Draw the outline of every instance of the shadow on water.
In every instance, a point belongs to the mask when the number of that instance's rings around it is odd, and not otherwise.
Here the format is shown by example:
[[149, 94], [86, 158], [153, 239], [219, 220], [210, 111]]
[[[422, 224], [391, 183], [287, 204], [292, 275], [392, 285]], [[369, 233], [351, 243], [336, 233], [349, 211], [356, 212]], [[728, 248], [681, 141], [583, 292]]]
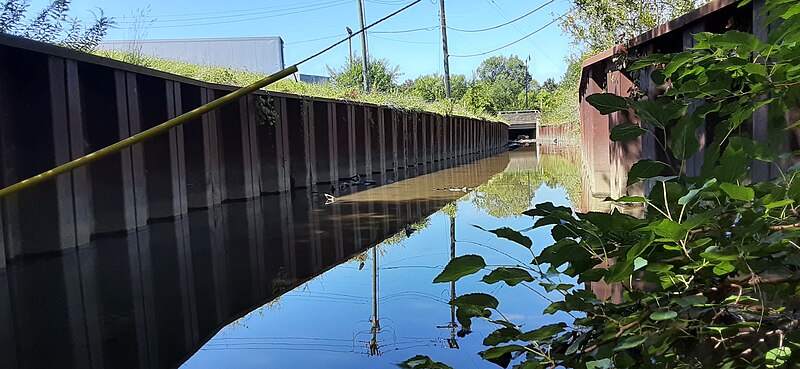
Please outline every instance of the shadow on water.
[[[437, 221], [430, 216], [506, 169], [517, 152], [507, 153], [427, 174], [422, 171], [439, 168], [419, 167], [394, 173], [395, 178], [380, 178], [375, 181], [386, 185], [374, 186], [356, 179], [350, 184], [264, 197], [256, 201], [229, 203], [210, 209], [195, 211], [180, 220], [152, 224], [133, 234], [96, 240], [78, 252], [13, 263], [0, 276], [0, 367], [9, 369], [40, 368], [176, 368], [191, 357], [186, 367], [264, 367], [251, 364], [253, 357], [220, 355], [205, 361], [207, 355], [220, 348], [218, 338], [242, 331], [282, 338], [269, 350], [288, 361], [281, 363], [268, 356], [260, 356], [254, 361], [275, 363], [273, 367], [312, 367], [286, 352], [296, 352], [292, 337], [308, 336], [332, 329], [324, 325], [335, 322], [328, 317], [307, 330], [293, 319], [308, 321], [326, 316], [328, 309], [312, 298], [300, 303], [301, 307], [290, 311], [287, 301], [307, 296], [308, 285], [323, 282], [356, 288], [373, 258], [363, 252], [387, 239], [376, 251], [376, 255], [416, 248], [414, 232], [423, 233], [436, 227]], [[273, 311], [301, 315], [279, 318], [280, 332], [255, 331], [255, 316], [274, 317]], [[332, 293], [324, 301], [336, 304], [343, 314], [363, 302], [361, 297]], [[332, 341], [317, 340], [301, 345], [320, 358]], [[428, 296], [411, 291], [393, 296], [382, 295], [382, 302], [401, 301], [407, 296]], [[327, 275], [352, 271], [359, 273], [357, 280], [337, 280]], [[384, 335], [392, 324], [377, 328], [368, 322], [366, 330]], [[362, 337], [347, 332], [351, 348]], [[348, 367], [343, 358], [335, 366]], [[438, 248], [438, 240], [427, 245]], [[439, 304], [448, 298], [436, 298]], [[378, 340], [371, 346], [377, 350]]]

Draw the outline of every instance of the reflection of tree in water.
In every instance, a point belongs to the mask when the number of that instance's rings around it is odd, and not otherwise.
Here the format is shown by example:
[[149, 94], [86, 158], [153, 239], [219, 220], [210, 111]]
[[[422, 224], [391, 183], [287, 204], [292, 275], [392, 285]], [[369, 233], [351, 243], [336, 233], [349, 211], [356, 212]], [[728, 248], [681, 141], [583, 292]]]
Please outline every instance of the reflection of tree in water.
[[574, 204], [579, 203], [582, 189], [580, 174], [580, 162], [577, 156], [570, 153], [560, 153], [558, 154], [540, 154], [539, 161], [539, 167], [528, 170], [520, 170], [508, 171], [498, 174], [486, 183], [477, 188], [472, 199], [474, 205], [488, 214], [497, 218], [503, 218], [520, 215], [525, 211], [529, 210], [536, 191], [543, 183], [551, 188], [562, 187], [567, 191], [569, 200]]
[[494, 177], [486, 183], [477, 188], [472, 199], [473, 204], [495, 218], [504, 218], [520, 214], [529, 209], [534, 195], [539, 182], [541, 182], [539, 173], [532, 171], [522, 171], [518, 172], [504, 172]]
[[582, 193], [582, 184], [580, 167], [581, 163], [579, 153], [571, 153], [567, 155], [541, 155], [540, 163], [543, 173], [544, 182], [550, 187], [555, 187], [559, 185], [567, 191], [569, 201], [574, 205], [579, 204]]

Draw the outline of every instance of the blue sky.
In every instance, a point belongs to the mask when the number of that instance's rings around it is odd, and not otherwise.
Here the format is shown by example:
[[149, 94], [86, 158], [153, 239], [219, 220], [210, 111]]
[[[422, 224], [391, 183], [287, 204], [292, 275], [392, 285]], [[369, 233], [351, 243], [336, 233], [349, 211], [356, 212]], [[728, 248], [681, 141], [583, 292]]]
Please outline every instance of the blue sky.
[[[357, 0], [272, 0], [256, 1], [234, 0], [220, 1], [198, 0], [133, 0], [119, 1], [97, 0], [73, 0], [72, 13], [82, 19], [92, 19], [91, 12], [99, 8], [116, 19], [118, 28], [110, 32], [108, 39], [129, 39], [133, 35], [129, 17], [139, 9], [149, 9], [150, 21], [144, 39], [258, 36], [281, 36], [285, 42], [285, 57], [287, 65], [304, 58], [345, 36], [345, 27], [358, 28]], [[453, 56], [484, 53], [515, 41], [545, 25], [569, 10], [569, 0], [447, 0], [447, 9], [450, 51]], [[411, 9], [376, 27], [369, 35], [369, 50], [374, 57], [388, 59], [390, 64], [399, 66], [402, 74], [399, 82], [422, 75], [442, 72], [441, 49], [437, 0], [424, 0]], [[516, 54], [523, 59], [531, 55], [530, 70], [535, 79], [541, 81], [550, 77], [559, 79], [566, 69], [565, 57], [570, 53], [569, 39], [563, 35], [557, 22], [530, 37], [506, 48], [480, 56], [451, 58], [451, 73], [469, 75], [487, 56]], [[343, 64], [347, 56], [347, 43], [302, 66], [301, 73], [327, 75], [327, 65], [336, 66]], [[411, 0], [365, 0], [367, 23], [372, 22], [411, 2]], [[463, 32], [455, 29], [472, 30], [500, 25], [544, 5], [542, 9], [510, 25], [483, 32]], [[30, 10], [39, 10], [48, 0], [33, 0]], [[354, 52], [360, 52], [360, 41], [354, 39]], [[412, 32], [386, 33], [420, 28], [427, 28]]]

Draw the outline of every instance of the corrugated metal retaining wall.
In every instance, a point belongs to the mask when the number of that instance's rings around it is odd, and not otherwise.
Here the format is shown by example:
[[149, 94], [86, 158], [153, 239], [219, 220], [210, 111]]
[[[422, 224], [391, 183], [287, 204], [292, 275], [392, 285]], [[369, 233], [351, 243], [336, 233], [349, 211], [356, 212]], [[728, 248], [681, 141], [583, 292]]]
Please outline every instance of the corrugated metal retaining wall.
[[[206, 208], [226, 201], [239, 200], [350, 178], [504, 149], [508, 136], [506, 124], [459, 117], [447, 117], [428, 113], [406, 112], [380, 106], [273, 93], [259, 92], [155, 139], [135, 146], [89, 166], [59, 177], [54, 181], [2, 199], [0, 267], [14, 257], [64, 251], [87, 243], [95, 236], [135, 230], [153, 221], [179, 217], [196, 208]], [[233, 87], [210, 84], [48, 45], [0, 35], [0, 184], [7, 186], [152, 127], [232, 91]]]
[[[617, 65], [616, 56], [679, 52], [694, 46], [693, 34], [704, 32], [722, 33], [731, 29], [750, 32], [766, 42], [768, 30], [761, 26], [762, 20], [761, 9], [765, 0], [756, 0], [739, 8], [739, 0], [715, 0], [700, 8], [616, 47], [594, 56], [584, 61], [580, 89], [581, 138], [588, 184], [587, 188], [595, 198], [618, 197], [628, 193], [642, 193], [648, 191], [640, 186], [626, 187], [627, 174], [632, 165], [642, 158], [665, 160], [665, 153], [657, 147], [651, 135], [645, 135], [637, 140], [625, 143], [610, 142], [609, 135], [611, 128], [624, 123], [641, 124], [637, 119], [624, 112], [619, 112], [604, 116], [586, 102], [585, 97], [597, 93], [608, 92], [627, 97], [635, 86], [634, 80], [640, 80], [639, 89], [652, 100], [664, 92], [650, 80], [650, 70], [643, 71], [637, 75], [630, 75]], [[755, 112], [748, 127], [754, 139], [765, 139], [767, 135], [767, 106]], [[756, 181], [777, 177], [778, 169], [768, 163], [754, 162], [750, 177]], [[687, 162], [686, 171], [688, 175], [697, 175], [702, 166], [702, 150]], [[800, 148], [800, 130], [787, 131], [786, 150], [793, 151]], [[711, 143], [709, 138], [713, 133], [713, 122], [709, 121], [696, 133], [702, 146]], [[787, 121], [793, 122], [800, 118], [796, 110], [787, 116]]]

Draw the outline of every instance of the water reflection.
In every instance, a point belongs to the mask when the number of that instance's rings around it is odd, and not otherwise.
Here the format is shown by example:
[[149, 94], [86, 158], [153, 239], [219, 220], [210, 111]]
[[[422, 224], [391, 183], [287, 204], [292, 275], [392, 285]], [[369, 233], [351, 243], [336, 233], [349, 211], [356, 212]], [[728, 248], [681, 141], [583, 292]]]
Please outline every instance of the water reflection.
[[[456, 283], [436, 285], [430, 283], [451, 258], [467, 254], [481, 254], [490, 265], [528, 264], [531, 258], [531, 251], [478, 230], [474, 225], [490, 228], [506, 226], [524, 230], [532, 225], [530, 217], [519, 215], [534, 203], [548, 201], [571, 207], [573, 199], [580, 200], [579, 162], [569, 148], [548, 148], [537, 155], [534, 147], [508, 153], [503, 160], [505, 170], [463, 197], [393, 238], [283, 295], [278, 303], [243, 317], [239, 323], [223, 329], [182, 367], [189, 368], [213, 368], [226, 367], [249, 368], [271, 367], [315, 368], [392, 368], [397, 363], [417, 354], [425, 354], [458, 368], [494, 368], [494, 364], [483, 361], [476, 354], [484, 348], [482, 341], [496, 327], [484, 322], [475, 322], [472, 334], [460, 335], [453, 308], [446, 303], [459, 293], [486, 292], [499, 297], [504, 317], [530, 329], [563, 320], [563, 315], [541, 315], [542, 310], [559, 296], [533, 285], [534, 292], [523, 288], [479, 283], [481, 274], [464, 278]], [[546, 229], [526, 232], [535, 242], [535, 249], [542, 249], [553, 240]], [[440, 193], [458, 193], [454, 187]]]
[[[437, 168], [419, 167], [392, 174], [393, 178], [375, 178], [308, 192], [264, 197], [256, 201], [233, 203], [195, 212], [180, 220], [153, 224], [135, 233], [100, 239], [76, 253], [17, 262], [0, 274], [0, 368], [169, 368], [179, 366], [203, 346], [203, 352], [224, 351], [236, 343], [240, 353], [248, 350], [250, 341], [233, 337], [222, 346], [217, 338], [235, 332], [256, 332], [259, 337], [280, 337], [258, 341], [269, 343], [268, 350], [288, 359], [299, 346], [321, 351], [341, 346], [341, 341], [307, 340], [335, 319], [332, 310], [307, 310], [321, 299], [351, 314], [369, 304], [370, 278], [362, 279], [362, 272], [374, 269], [377, 294], [382, 273], [392, 265], [359, 269], [358, 255], [372, 246], [401, 232], [386, 249], [402, 250], [409, 246], [400, 240], [426, 226], [423, 219], [464, 194], [460, 189], [477, 187], [508, 166], [508, 154], [501, 155], [429, 174], [424, 173], [450, 164], [436, 163]], [[373, 341], [376, 355], [384, 352], [381, 346], [393, 334], [394, 316], [379, 309], [358, 314], [358, 334], [349, 335], [346, 342]], [[341, 282], [368, 294], [363, 298], [353, 292], [309, 294], [307, 286], [325, 282], [333, 271], [324, 272], [344, 262], [359, 273], [356, 280]], [[280, 325], [287, 326], [297, 319], [312, 324], [301, 332], [302, 324], [277, 335], [261, 328], [260, 318], [281, 317]], [[215, 368], [253, 366], [247, 362], [271, 361], [261, 354], [227, 363], [224, 355], [210, 361]], [[385, 305], [414, 293], [397, 295], [385, 292], [372, 299]], [[361, 261], [380, 259], [380, 248]], [[197, 365], [197, 355], [186, 365]], [[389, 184], [378, 187], [371, 186], [372, 182]], [[299, 300], [302, 308], [291, 308]], [[283, 316], [291, 311], [293, 318]]]
[[[471, 334], [461, 335], [449, 300], [458, 293], [487, 292], [499, 297], [505, 318], [531, 328], [563, 320], [562, 316], [541, 316], [551, 295], [534, 285], [536, 291], [479, 283], [480, 274], [445, 286], [430, 283], [452, 257], [480, 253], [490, 265], [530, 263], [530, 251], [472, 227], [526, 229], [532, 225], [529, 217], [519, 215], [534, 203], [548, 201], [567, 206], [582, 200], [577, 151], [560, 146], [522, 149], [426, 175], [424, 167], [392, 174], [394, 178], [374, 178], [319, 190], [266, 197], [258, 201], [235, 203], [195, 212], [178, 221], [153, 224], [143, 230], [123, 236], [96, 240], [78, 253], [16, 263], [0, 274], [0, 368], [199, 368], [389, 368], [415, 354], [426, 354], [460, 368], [493, 366], [475, 356], [493, 326], [476, 321]], [[552, 242], [548, 231], [536, 230], [527, 232], [539, 250]], [[374, 188], [370, 181], [387, 184]]]

